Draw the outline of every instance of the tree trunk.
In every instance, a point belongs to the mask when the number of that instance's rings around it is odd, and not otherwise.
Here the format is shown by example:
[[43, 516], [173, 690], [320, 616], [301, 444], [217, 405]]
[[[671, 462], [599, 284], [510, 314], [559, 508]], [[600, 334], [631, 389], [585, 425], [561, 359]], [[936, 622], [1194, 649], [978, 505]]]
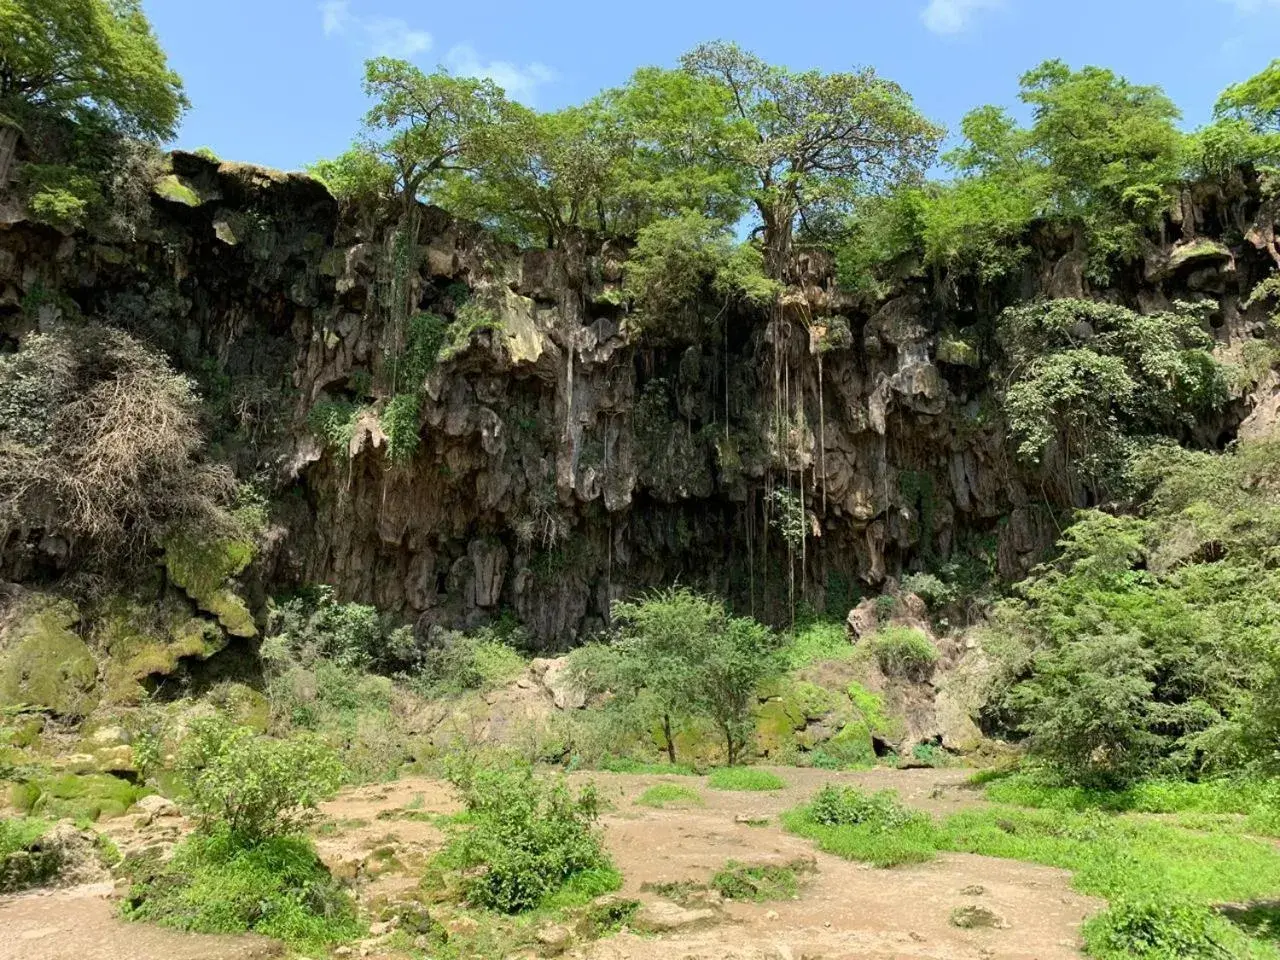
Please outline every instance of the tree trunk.
[[670, 716], [669, 714], [664, 713], [662, 721], [664, 734], [669, 762], [674, 766], [677, 762], [676, 750]]
[[19, 128], [0, 119], [0, 194], [6, 193], [13, 173], [13, 168], [20, 136]]

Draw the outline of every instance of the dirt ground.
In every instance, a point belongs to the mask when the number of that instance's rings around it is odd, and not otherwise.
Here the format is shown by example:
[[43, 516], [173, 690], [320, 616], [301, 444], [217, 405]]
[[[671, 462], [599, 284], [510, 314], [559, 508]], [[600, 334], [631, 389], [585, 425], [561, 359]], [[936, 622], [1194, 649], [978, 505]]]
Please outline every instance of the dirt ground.
[[[727, 902], [703, 922], [656, 936], [623, 933], [570, 954], [589, 960], [804, 960], [924, 958], [931, 960], [1056, 960], [1079, 957], [1079, 925], [1103, 904], [1072, 891], [1066, 871], [973, 855], [944, 854], [928, 864], [880, 870], [816, 852], [811, 842], [782, 831], [777, 815], [808, 798], [822, 784], [836, 780], [870, 789], [893, 788], [908, 804], [940, 815], [982, 802], [976, 792], [964, 788], [965, 771], [889, 769], [850, 773], [778, 768], [788, 789], [769, 792], [727, 792], [708, 789], [704, 778], [596, 773], [573, 775], [576, 782], [594, 781], [608, 807], [602, 819], [607, 845], [624, 877], [624, 895], [649, 903], [661, 900], [651, 885], [679, 881], [705, 882], [729, 860], [758, 864], [810, 859], [816, 868], [797, 899], [759, 904]], [[262, 938], [187, 935], [116, 919], [109, 884], [0, 899], [0, 960], [241, 960], [278, 955], [278, 948]], [[357, 879], [362, 900], [374, 900], [414, 886], [441, 835], [430, 816], [458, 809], [447, 786], [437, 781], [412, 777], [389, 784], [349, 790], [322, 808], [326, 821], [315, 837], [322, 856], [337, 874]], [[688, 809], [653, 809], [634, 802], [649, 786], [672, 781], [697, 789], [705, 804]], [[959, 929], [949, 922], [954, 908], [977, 905], [993, 910], [1004, 923], [997, 929]], [[112, 833], [123, 846], [146, 840], [124, 817]], [[359, 951], [378, 958], [376, 942]]]

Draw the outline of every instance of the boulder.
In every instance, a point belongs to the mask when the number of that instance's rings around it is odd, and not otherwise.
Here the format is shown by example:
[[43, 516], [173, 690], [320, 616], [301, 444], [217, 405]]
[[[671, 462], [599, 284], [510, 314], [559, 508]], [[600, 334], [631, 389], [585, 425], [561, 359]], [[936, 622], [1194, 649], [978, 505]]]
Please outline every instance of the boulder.
[[180, 816], [180, 810], [174, 802], [156, 793], [142, 798], [134, 805], [134, 811], [156, 818], [176, 817]]
[[631, 925], [640, 932], [657, 934], [689, 929], [714, 923], [720, 918], [718, 912], [710, 908], [686, 908], [665, 900], [655, 900], [641, 905]]
[[586, 705], [586, 692], [573, 683], [569, 673], [569, 661], [567, 657], [553, 659], [539, 658], [531, 663], [531, 670], [542, 686], [551, 696], [556, 707], [561, 710], [572, 710], [583, 709]]

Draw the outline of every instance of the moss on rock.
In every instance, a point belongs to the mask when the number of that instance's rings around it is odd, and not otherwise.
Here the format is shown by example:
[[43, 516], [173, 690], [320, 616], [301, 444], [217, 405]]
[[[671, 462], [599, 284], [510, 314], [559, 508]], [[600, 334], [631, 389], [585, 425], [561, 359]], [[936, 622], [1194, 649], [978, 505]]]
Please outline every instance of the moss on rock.
[[243, 571], [253, 559], [254, 545], [248, 540], [227, 538], [206, 540], [187, 536], [170, 537], [165, 546], [164, 564], [171, 580], [185, 591], [200, 608], [216, 617], [229, 635], [239, 637], [257, 636], [257, 629], [247, 605], [228, 585], [229, 580]]
[[96, 702], [97, 665], [89, 648], [73, 630], [80, 620], [79, 610], [68, 601], [37, 605], [6, 632], [4, 652], [0, 657], [0, 705], [10, 707], [25, 705], [73, 719], [86, 715]]
[[150, 791], [125, 779], [103, 773], [64, 773], [38, 777], [11, 786], [10, 803], [23, 812], [56, 819], [65, 818], [94, 821], [123, 815], [134, 803]]
[[143, 682], [149, 677], [172, 675], [185, 658], [206, 659], [226, 647], [226, 636], [215, 622], [190, 616], [189, 608], [145, 609], [133, 601], [118, 597], [109, 603], [95, 624], [94, 643], [105, 655], [107, 662], [105, 673], [105, 701], [116, 704], [140, 703], [147, 695]]
[[157, 197], [170, 202], [191, 207], [199, 207], [203, 202], [197, 191], [175, 174], [170, 174], [160, 178], [153, 187], [153, 191]]

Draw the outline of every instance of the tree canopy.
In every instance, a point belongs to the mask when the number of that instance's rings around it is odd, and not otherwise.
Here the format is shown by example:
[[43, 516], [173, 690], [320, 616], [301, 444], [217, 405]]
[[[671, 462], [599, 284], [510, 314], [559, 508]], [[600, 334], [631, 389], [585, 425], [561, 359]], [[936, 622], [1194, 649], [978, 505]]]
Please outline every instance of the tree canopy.
[[158, 141], [170, 139], [187, 104], [179, 77], [168, 67], [167, 60], [137, 0], [0, 0], [0, 111], [23, 121], [34, 110], [78, 120], [92, 113], [123, 134]]
[[857, 198], [921, 176], [932, 161], [943, 131], [917, 111], [909, 95], [898, 85], [880, 77], [870, 68], [845, 73], [797, 72], [769, 64], [732, 43], [703, 44], [682, 58], [683, 68], [692, 75], [709, 79], [728, 94], [729, 112], [734, 121], [716, 149], [730, 167], [738, 169], [749, 184], [747, 195], [761, 219], [768, 270], [778, 279], [797, 227], [815, 227], [834, 214], [845, 212]]

